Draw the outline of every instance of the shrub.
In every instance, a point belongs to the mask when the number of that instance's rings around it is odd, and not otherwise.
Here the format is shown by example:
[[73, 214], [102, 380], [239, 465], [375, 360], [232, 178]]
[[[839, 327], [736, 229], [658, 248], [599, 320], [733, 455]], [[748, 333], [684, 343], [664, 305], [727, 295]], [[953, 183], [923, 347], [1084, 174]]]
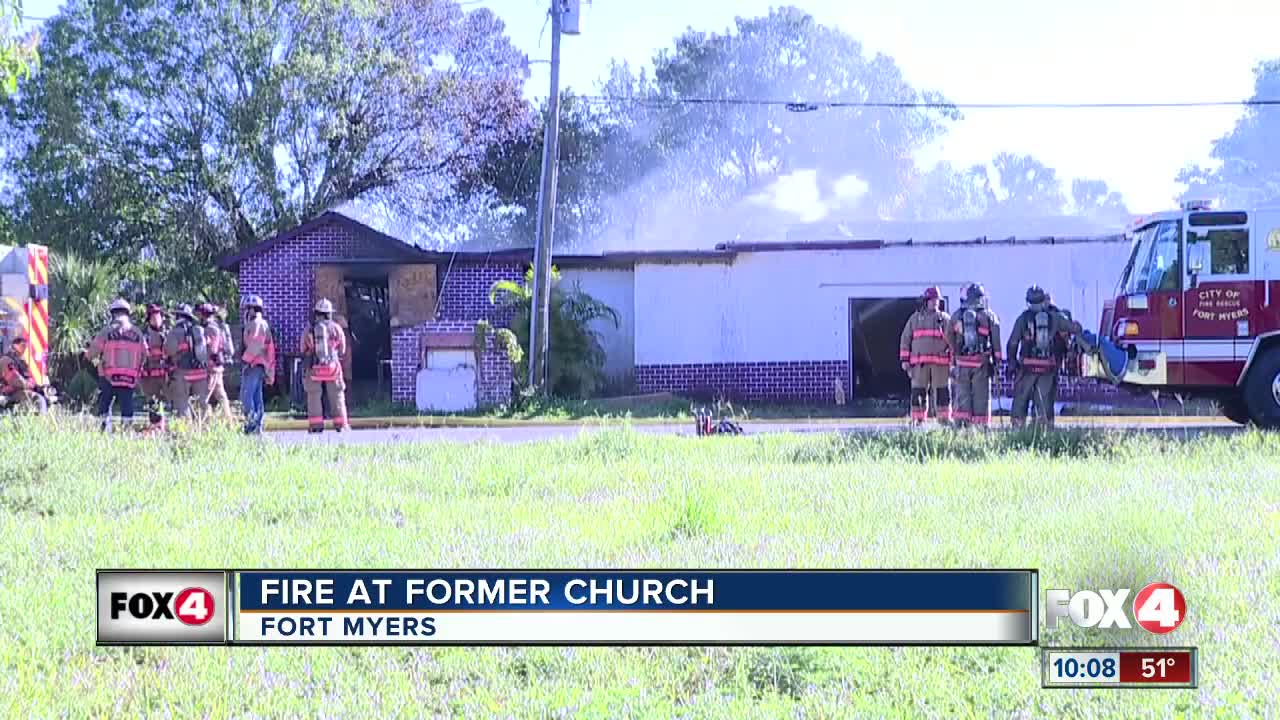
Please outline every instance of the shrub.
[[[548, 359], [548, 388], [552, 394], [562, 397], [582, 398], [591, 396], [603, 385], [605, 353], [598, 333], [590, 327], [597, 320], [609, 319], [617, 328], [619, 321], [617, 314], [612, 308], [583, 291], [577, 282], [570, 288], [563, 288], [558, 270], [553, 267], [551, 272], [550, 329], [550, 355]], [[528, 375], [529, 331], [532, 302], [533, 271], [531, 267], [526, 273], [524, 284], [508, 280], [496, 282], [490, 290], [490, 303], [514, 309], [510, 331], [518, 342], [521, 353], [508, 352], [511, 357], [520, 357], [514, 364], [517, 385], [523, 385]]]

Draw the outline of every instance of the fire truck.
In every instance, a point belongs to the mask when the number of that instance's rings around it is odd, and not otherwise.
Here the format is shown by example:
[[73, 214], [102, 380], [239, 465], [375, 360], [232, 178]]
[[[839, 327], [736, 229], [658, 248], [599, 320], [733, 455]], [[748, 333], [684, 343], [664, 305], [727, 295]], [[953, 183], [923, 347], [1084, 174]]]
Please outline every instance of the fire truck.
[[49, 255], [46, 247], [38, 245], [16, 247], [0, 245], [0, 348], [7, 352], [12, 336], [21, 331], [28, 339], [25, 359], [32, 375], [32, 379], [37, 386], [48, 385], [49, 310]]
[[1206, 202], [1189, 202], [1179, 210], [1140, 217], [1128, 227], [1132, 248], [1113, 298], [1104, 303], [1099, 330], [1091, 351], [1082, 356], [1081, 373], [1131, 390], [1215, 399], [1224, 416], [1237, 423], [1280, 428], [1280, 209], [1218, 210]]

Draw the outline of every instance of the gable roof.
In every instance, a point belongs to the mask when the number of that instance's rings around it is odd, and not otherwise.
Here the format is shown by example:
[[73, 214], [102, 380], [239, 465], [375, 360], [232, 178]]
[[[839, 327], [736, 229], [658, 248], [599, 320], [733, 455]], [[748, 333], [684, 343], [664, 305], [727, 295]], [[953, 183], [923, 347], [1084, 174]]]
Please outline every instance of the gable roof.
[[341, 213], [330, 210], [323, 213], [310, 220], [244, 250], [220, 259], [217, 264], [219, 268], [231, 271], [237, 271], [240, 263], [249, 258], [308, 233], [331, 224], [340, 226], [357, 238], [379, 246], [388, 253], [389, 257], [406, 260], [413, 260], [423, 255], [425, 251], [357, 221]]
[[[236, 272], [241, 262], [274, 247], [331, 224], [341, 227], [358, 239], [376, 246], [386, 254], [379, 261], [395, 261], [429, 263], [454, 262], [502, 262], [525, 263], [532, 262], [534, 249], [530, 247], [467, 251], [440, 251], [423, 249], [371, 227], [340, 212], [330, 210], [323, 213], [313, 219], [244, 250], [220, 259], [217, 264], [220, 269]], [[559, 267], [619, 267], [632, 265], [636, 262], [727, 261], [734, 253], [721, 250], [678, 250], [654, 252], [609, 252], [601, 254], [555, 254], [553, 260]]]

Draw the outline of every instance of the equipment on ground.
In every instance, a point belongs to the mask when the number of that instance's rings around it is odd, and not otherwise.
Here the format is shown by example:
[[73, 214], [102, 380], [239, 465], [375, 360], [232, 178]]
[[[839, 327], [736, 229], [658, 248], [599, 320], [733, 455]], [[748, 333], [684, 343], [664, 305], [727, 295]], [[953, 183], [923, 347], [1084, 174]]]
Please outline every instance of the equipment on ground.
[[740, 435], [745, 434], [741, 426], [726, 418], [722, 417], [718, 422], [714, 420], [711, 412], [705, 408], [701, 408], [694, 413], [696, 436], [724, 435]]

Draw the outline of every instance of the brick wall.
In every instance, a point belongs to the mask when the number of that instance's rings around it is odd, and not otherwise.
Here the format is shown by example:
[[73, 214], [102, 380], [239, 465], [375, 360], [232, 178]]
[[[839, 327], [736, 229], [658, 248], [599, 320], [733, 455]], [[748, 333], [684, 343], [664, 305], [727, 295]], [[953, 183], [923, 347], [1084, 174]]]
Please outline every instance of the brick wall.
[[506, 327], [510, 324], [511, 314], [509, 309], [492, 305], [489, 300], [490, 289], [498, 280], [514, 280], [523, 282], [525, 266], [514, 263], [456, 263], [451, 266], [443, 262], [436, 272], [442, 286], [441, 290], [438, 317], [442, 320], [461, 320], [472, 321], [486, 319], [495, 327]]
[[[779, 402], [783, 401], [834, 404], [834, 383], [837, 378], [844, 383], [847, 396], [853, 397], [849, 387], [850, 367], [848, 361], [798, 361], [792, 362], [720, 363], [649, 365], [636, 366], [637, 392], [667, 392], [719, 396], [742, 400]], [[1062, 375], [1059, 384], [1059, 400], [1110, 402], [1116, 399], [1118, 390], [1110, 385]], [[1012, 397], [1012, 382], [1002, 368], [992, 384], [993, 397]]]
[[[301, 338], [311, 315], [314, 276], [311, 263], [319, 259], [352, 259], [385, 255], [385, 250], [362, 241], [340, 224], [325, 224], [242, 260], [238, 277], [241, 295], [258, 294], [264, 299], [268, 318], [276, 332], [282, 356], [298, 354]], [[475, 320], [486, 319], [495, 327], [509, 326], [511, 310], [489, 304], [489, 291], [494, 282], [503, 279], [522, 280], [525, 266], [517, 263], [471, 263], [441, 265], [437, 271], [441, 290], [438, 317], [445, 322], [456, 321], [465, 325], [466, 332], [472, 332]], [[418, 348], [413, 341], [415, 329], [396, 331], [393, 337], [393, 399], [410, 401], [414, 399], [413, 380], [418, 368]], [[502, 392], [491, 388], [484, 391], [487, 397], [502, 398]], [[505, 362], [505, 354], [501, 360], [485, 360], [491, 364]]]
[[[414, 403], [416, 399], [416, 377], [422, 366], [422, 338], [429, 333], [456, 333], [470, 335], [474, 333], [475, 321], [444, 320], [430, 322], [409, 328], [396, 329], [392, 337], [392, 399], [396, 402]], [[508, 403], [511, 398], [511, 366], [505, 352], [495, 345], [494, 338], [490, 336], [480, 360], [480, 366], [477, 380], [478, 406], [489, 407]]]
[[297, 354], [300, 349], [301, 338], [311, 315], [312, 303], [313, 271], [308, 262], [321, 258], [359, 258], [370, 252], [344, 228], [334, 225], [326, 225], [269, 248], [242, 261], [238, 277], [241, 295], [260, 294], [266, 306], [266, 315], [276, 332], [281, 354]]
[[[450, 267], [446, 262], [438, 268], [437, 275], [440, 279], [440, 298], [436, 321], [394, 331], [392, 341], [392, 398], [394, 402], [414, 403], [416, 396], [416, 376], [421, 367], [421, 337], [428, 332], [459, 332], [473, 334], [476, 321], [487, 320], [494, 328], [509, 327], [512, 313], [510, 309], [491, 304], [489, 300], [490, 288], [499, 280], [523, 280], [524, 266], [514, 263], [456, 263]], [[478, 404], [483, 407], [506, 404], [511, 400], [511, 368], [505, 352], [495, 346], [491, 336], [480, 359], [478, 383]]]
[[638, 393], [664, 392], [722, 395], [732, 399], [766, 401], [834, 402], [834, 383], [838, 379], [847, 385], [850, 365], [846, 360], [819, 361], [639, 365], [634, 369]]

